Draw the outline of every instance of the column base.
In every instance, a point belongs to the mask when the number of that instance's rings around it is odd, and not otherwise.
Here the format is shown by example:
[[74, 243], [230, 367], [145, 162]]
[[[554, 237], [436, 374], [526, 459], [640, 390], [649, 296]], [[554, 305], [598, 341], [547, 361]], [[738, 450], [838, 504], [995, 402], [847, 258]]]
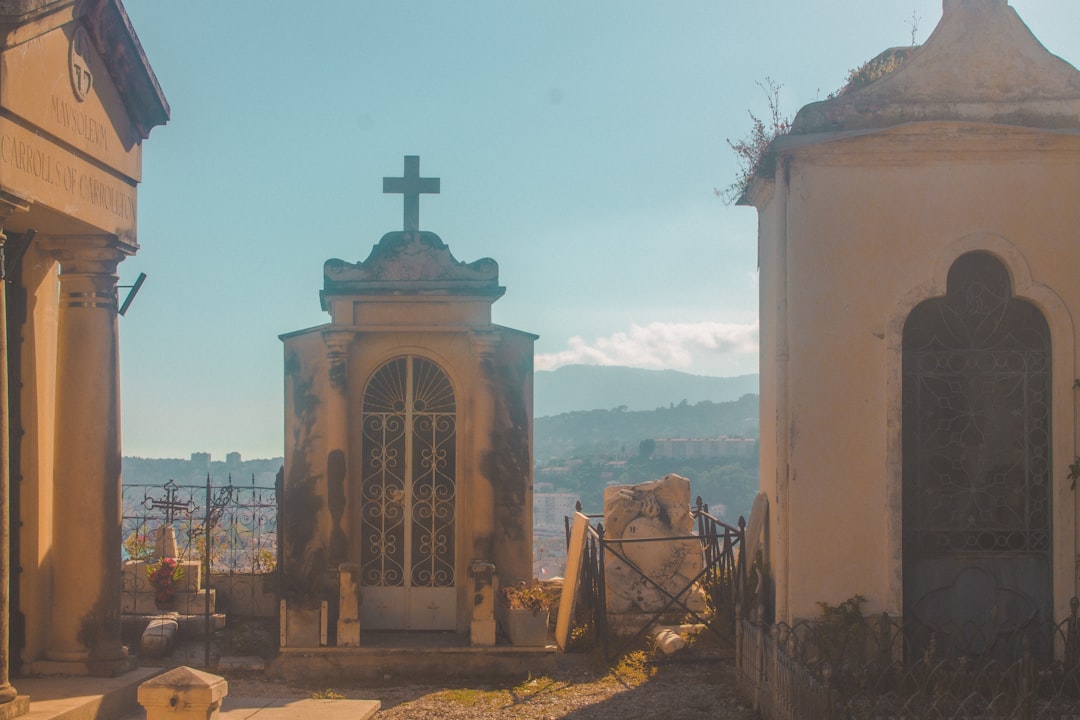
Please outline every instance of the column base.
[[472, 646], [494, 646], [496, 643], [496, 624], [494, 619], [472, 619], [470, 627], [470, 642]]
[[45, 652], [45, 659], [49, 661], [68, 663], [73, 663], [86, 662], [89, 657], [89, 650], [85, 649], [70, 650], [47, 649]]
[[0, 704], [0, 720], [9, 720], [29, 713], [30, 703], [30, 697], [27, 695], [18, 695], [12, 701]]
[[114, 677], [130, 671], [137, 667], [137, 659], [133, 656], [127, 656], [111, 660], [97, 660], [65, 661], [48, 659], [29, 662], [29, 674], [33, 675], [52, 676], [64, 675], [77, 676]]

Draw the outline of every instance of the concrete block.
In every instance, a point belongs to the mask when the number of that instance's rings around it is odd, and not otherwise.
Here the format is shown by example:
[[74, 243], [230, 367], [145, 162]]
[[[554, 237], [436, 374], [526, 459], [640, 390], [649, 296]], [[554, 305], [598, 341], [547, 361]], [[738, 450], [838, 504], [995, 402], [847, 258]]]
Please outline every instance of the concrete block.
[[221, 703], [228, 692], [227, 682], [224, 678], [188, 667], [178, 667], [140, 685], [138, 692], [139, 703], [145, 708], [147, 720], [215, 720], [219, 715]]

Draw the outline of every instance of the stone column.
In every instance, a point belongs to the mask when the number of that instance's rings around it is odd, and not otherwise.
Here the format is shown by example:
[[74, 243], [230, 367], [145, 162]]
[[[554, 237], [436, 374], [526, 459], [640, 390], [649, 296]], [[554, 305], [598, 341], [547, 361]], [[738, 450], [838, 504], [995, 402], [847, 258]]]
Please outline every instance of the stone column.
[[3, 225], [9, 216], [18, 211], [27, 211], [29, 207], [4, 193], [0, 197], [0, 705], [7, 705], [17, 698], [17, 692], [9, 680], [10, 657], [9, 650], [10, 585], [11, 581], [10, 562], [10, 519], [9, 488], [10, 473], [8, 356], [7, 333], [6, 280], [7, 269], [4, 260], [6, 237], [3, 232]]
[[121, 547], [121, 464], [116, 269], [126, 252], [110, 237], [80, 237], [49, 244], [61, 266], [58, 333], [54, 479], [53, 586], [51, 613], [51, 640], [46, 655], [49, 660], [83, 664], [91, 674], [112, 675], [128, 668], [127, 653], [120, 640]]
[[474, 353], [479, 361], [478, 383], [474, 391], [473, 423], [474, 435], [474, 456], [477, 466], [471, 490], [472, 525], [474, 529], [473, 561], [494, 562], [495, 499], [494, 452], [491, 434], [494, 422], [493, 363], [494, 353], [500, 338], [493, 331], [473, 331], [470, 335]]
[[479, 363], [473, 405], [474, 461], [477, 465], [473, 474], [470, 488], [473, 543], [470, 573], [473, 589], [471, 597], [470, 640], [473, 645], [493, 645], [495, 624], [494, 609], [498, 569], [494, 563], [495, 503], [495, 474], [494, 449], [491, 435], [494, 422], [493, 359], [500, 337], [492, 331], [473, 331], [470, 336], [474, 353]]

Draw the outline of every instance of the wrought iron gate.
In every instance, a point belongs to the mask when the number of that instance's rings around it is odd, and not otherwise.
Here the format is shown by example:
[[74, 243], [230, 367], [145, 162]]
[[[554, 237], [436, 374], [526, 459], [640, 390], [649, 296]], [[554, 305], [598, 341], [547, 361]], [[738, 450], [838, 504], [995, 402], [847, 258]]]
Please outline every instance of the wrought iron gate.
[[456, 511], [456, 407], [454, 391], [446, 374], [433, 362], [416, 356], [403, 356], [385, 363], [374, 373], [365, 390], [362, 406], [360, 576], [364, 591], [360, 622], [370, 629], [453, 630], [456, 625], [455, 553]]
[[[984, 654], [1025, 627], [1042, 628], [1051, 617], [1050, 332], [1039, 309], [1012, 296], [1008, 273], [998, 260], [985, 253], [971, 253], [958, 259], [949, 272], [946, 297], [926, 301], [911, 311], [903, 334], [903, 558], [905, 627], [925, 629], [913, 639], [917, 649], [932, 642], [949, 645], [958, 654]], [[1047, 651], [1049, 641], [1033, 629], [1031, 639], [1035, 653]], [[1016, 648], [1000, 648], [1007, 657]]]

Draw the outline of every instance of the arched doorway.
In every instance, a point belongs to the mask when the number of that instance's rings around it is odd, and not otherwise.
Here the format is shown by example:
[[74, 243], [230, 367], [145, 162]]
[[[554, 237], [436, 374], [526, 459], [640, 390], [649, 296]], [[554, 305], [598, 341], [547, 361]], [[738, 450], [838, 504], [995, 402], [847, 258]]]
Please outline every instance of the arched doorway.
[[903, 552], [904, 622], [915, 653], [933, 645], [945, 653], [1012, 655], [1025, 634], [1037, 652], [1048, 650], [1042, 627], [1052, 616], [1050, 424], [1050, 331], [1042, 312], [1030, 303], [1013, 297], [1009, 274], [1001, 262], [987, 253], [973, 252], [959, 257], [948, 272], [946, 296], [921, 302], [908, 316], [903, 334]]
[[456, 500], [456, 406], [453, 388], [446, 374], [434, 362], [414, 355], [396, 357], [378, 368], [367, 383], [362, 403], [361, 474], [360, 582], [362, 587], [361, 625], [367, 629], [454, 630], [456, 625], [455, 557]]

